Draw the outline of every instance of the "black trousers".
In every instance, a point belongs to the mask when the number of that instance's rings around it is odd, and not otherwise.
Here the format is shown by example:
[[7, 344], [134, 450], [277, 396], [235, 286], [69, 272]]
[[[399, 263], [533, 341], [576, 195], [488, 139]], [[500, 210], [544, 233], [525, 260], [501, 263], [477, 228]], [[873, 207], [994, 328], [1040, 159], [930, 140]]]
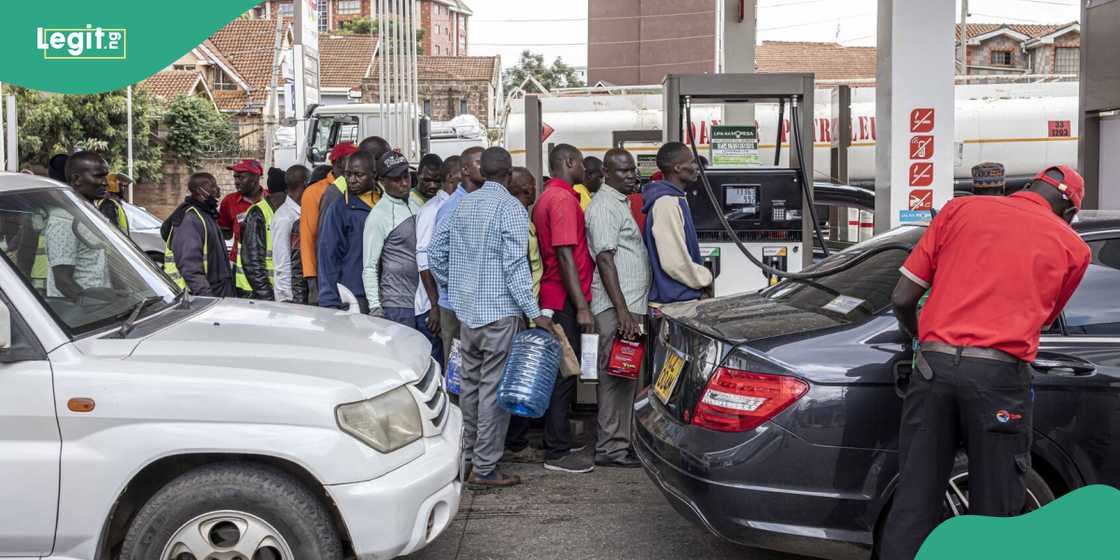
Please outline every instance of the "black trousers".
[[933, 373], [930, 381], [917, 371], [912, 374], [903, 405], [900, 432], [899, 466], [901, 477], [883, 533], [881, 556], [883, 560], [908, 560], [914, 558], [924, 540], [941, 521], [946, 488], [958, 450], [963, 445], [968, 455], [969, 514], [1005, 517], [1019, 514], [1025, 504], [1026, 494], [1024, 476], [1030, 465], [1033, 399], [1030, 386], [1032, 370], [1029, 364], [963, 357], [925, 351], [923, 355]]
[[[570, 452], [572, 440], [569, 419], [570, 411], [577, 388], [578, 376], [568, 377], [558, 374], [547, 411], [544, 417], [544, 446], [547, 460], [563, 457]], [[581, 330], [576, 319], [576, 310], [569, 298], [564, 310], [554, 313], [553, 322], [562, 328], [576, 356], [581, 356]]]

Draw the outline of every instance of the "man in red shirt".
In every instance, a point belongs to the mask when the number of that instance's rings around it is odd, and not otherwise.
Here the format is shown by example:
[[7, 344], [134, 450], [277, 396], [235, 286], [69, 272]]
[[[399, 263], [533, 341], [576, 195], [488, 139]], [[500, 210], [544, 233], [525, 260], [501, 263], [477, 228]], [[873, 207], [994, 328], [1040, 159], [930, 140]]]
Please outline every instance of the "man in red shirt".
[[[590, 310], [591, 286], [594, 267], [587, 244], [585, 219], [578, 194], [572, 187], [585, 179], [582, 155], [578, 149], [568, 144], [559, 144], [549, 154], [550, 179], [532, 211], [532, 220], [537, 232], [543, 267], [540, 289], [540, 305], [546, 314], [551, 310], [554, 323], [562, 328], [576, 355], [580, 355], [581, 333], [595, 333], [594, 318]], [[577, 382], [577, 378], [561, 376], [556, 381], [545, 421], [545, 468], [554, 471], [577, 473], [590, 472], [595, 467], [591, 459], [571, 453], [571, 435], [568, 417]]]
[[234, 172], [235, 191], [226, 195], [220, 203], [217, 223], [226, 239], [233, 238], [233, 245], [230, 254], [230, 263], [236, 263], [237, 252], [239, 247], [240, 225], [250, 207], [260, 201], [269, 192], [259, 183], [263, 174], [263, 168], [258, 160], [246, 159], [226, 168]]
[[[1089, 248], [1068, 224], [1080, 208], [1084, 194], [1083, 179], [1072, 169], [1065, 165], [1047, 168], [1024, 190], [1007, 197], [970, 197], [954, 199], [939, 213], [905, 263], [892, 301], [902, 328], [920, 341], [916, 374], [911, 376], [903, 405], [899, 442], [899, 468], [901, 478], [884, 531], [881, 559], [911, 559], [941, 518], [943, 497], [960, 442], [964, 443], [969, 459], [969, 514], [1006, 517], [1021, 513], [1026, 498], [1024, 476], [1030, 465], [1033, 402], [1030, 364], [1037, 354], [1041, 330], [1057, 320], [1082, 278], [1092, 258]], [[929, 297], [917, 319], [918, 301], [928, 289]]]

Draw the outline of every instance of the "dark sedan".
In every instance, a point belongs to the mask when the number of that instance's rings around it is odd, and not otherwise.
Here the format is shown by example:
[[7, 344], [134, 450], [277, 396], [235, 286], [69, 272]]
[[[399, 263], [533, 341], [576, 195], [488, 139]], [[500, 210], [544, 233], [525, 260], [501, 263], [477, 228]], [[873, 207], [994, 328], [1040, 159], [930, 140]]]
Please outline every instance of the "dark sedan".
[[[890, 297], [907, 250], [882, 251], [849, 270], [812, 281], [785, 281], [762, 292], [669, 306], [653, 345], [652, 384], [637, 396], [633, 443], [648, 474], [680, 513], [723, 538], [746, 545], [828, 558], [865, 558], [871, 555], [878, 530], [889, 510], [898, 475], [897, 438], [901, 401], [897, 394], [896, 371], [908, 372], [913, 354], [890, 309]], [[1059, 323], [1043, 336], [1034, 379], [1036, 398], [1032, 468], [1028, 475], [1028, 510], [1037, 508], [1072, 489], [1097, 482], [1120, 487], [1120, 447], [1113, 433], [1120, 433], [1120, 213], [1085, 212], [1074, 226], [1092, 248], [1093, 263]], [[915, 244], [925, 228], [903, 227], [855, 246], [815, 266], [828, 267], [890, 243]], [[962, 454], [946, 489], [945, 516], [968, 512], [968, 465]]]

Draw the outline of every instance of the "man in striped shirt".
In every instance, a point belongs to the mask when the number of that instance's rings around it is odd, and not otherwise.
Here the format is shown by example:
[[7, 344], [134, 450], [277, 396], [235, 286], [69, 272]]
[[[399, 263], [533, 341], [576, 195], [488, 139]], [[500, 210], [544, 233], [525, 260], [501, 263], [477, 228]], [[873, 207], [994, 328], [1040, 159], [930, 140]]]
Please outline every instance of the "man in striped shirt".
[[617, 148], [606, 152], [604, 170], [606, 186], [598, 191], [585, 213], [589, 252], [597, 263], [593, 277], [591, 308], [599, 337], [598, 429], [594, 461], [598, 466], [632, 468], [641, 466], [630, 446], [630, 424], [636, 381], [605, 374], [606, 367], [615, 336], [634, 340], [641, 335], [650, 284], [649, 262], [641, 231], [631, 212], [628, 197], [639, 186], [635, 160], [629, 152]]

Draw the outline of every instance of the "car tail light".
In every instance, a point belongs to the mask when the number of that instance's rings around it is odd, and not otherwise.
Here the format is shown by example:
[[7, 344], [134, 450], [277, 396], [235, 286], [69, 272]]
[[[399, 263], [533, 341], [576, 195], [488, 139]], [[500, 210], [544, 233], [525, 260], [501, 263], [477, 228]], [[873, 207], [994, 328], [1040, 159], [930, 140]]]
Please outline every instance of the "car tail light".
[[801, 380], [790, 376], [754, 373], [721, 367], [716, 369], [695, 409], [692, 424], [717, 431], [736, 432], [751, 430], [772, 418], [796, 401], [808, 391], [808, 384]]

